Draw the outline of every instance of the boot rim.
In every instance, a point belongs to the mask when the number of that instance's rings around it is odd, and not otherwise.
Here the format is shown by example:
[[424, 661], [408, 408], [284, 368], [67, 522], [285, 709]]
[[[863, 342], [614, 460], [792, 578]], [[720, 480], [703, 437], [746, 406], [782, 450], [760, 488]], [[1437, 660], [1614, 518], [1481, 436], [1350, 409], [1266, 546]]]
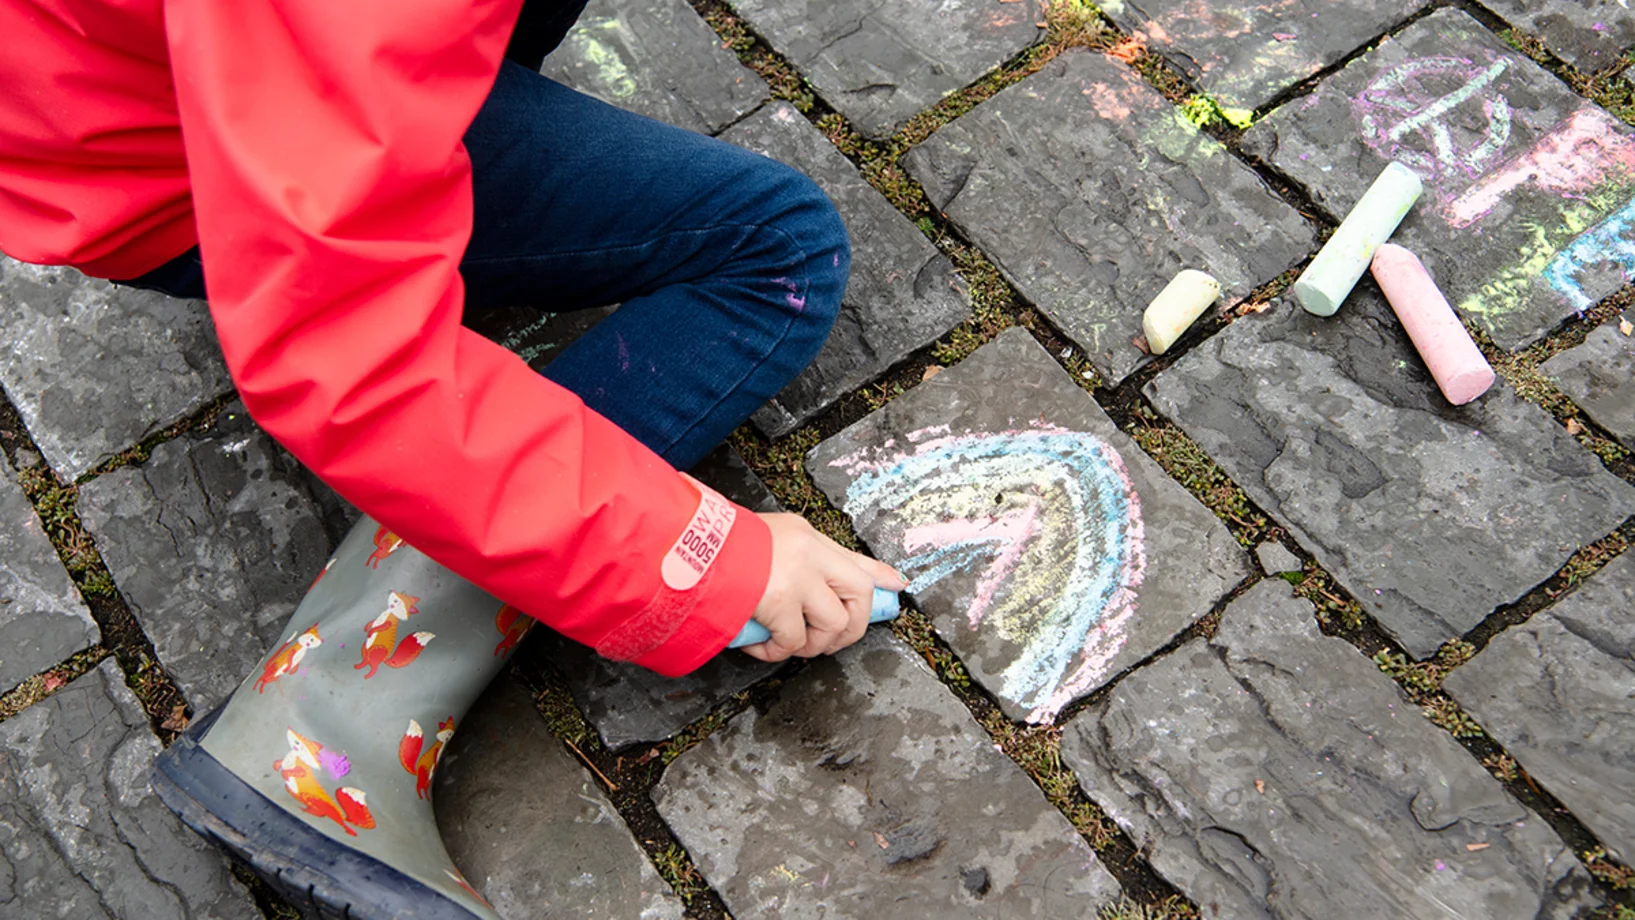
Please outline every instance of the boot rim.
[[293, 905], [345, 920], [489, 920], [453, 899], [382, 861], [332, 839], [303, 822], [231, 772], [199, 744], [225, 706], [225, 702], [197, 721], [158, 756], [151, 773], [152, 785], [160, 798], [187, 826], [247, 863], [262, 879]]

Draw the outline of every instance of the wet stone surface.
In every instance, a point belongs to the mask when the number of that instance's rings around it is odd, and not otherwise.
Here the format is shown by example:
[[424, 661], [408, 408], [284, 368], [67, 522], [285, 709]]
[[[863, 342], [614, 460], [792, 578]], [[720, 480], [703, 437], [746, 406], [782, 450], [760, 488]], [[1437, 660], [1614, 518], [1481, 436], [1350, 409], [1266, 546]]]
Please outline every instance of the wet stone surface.
[[[736, 693], [756, 683], [778, 670], [782, 665], [765, 663], [737, 651], [726, 651], [693, 672], [680, 678], [667, 678], [635, 665], [602, 658], [587, 648], [548, 630], [537, 630], [537, 647], [523, 653], [548, 658], [564, 679], [585, 716], [609, 749], [668, 739]], [[759, 512], [779, 511], [776, 501], [731, 446], [721, 446], [689, 473], [744, 507]]]
[[1126, 830], [1157, 871], [1201, 907], [1204, 917], [1347, 917], [1448, 918], [1450, 904], [1471, 917], [1566, 918], [1590, 904], [1589, 877], [1548, 825], [1512, 799], [1464, 748], [1422, 716], [1390, 679], [1348, 643], [1319, 634], [1312, 607], [1279, 581], [1265, 581], [1228, 606], [1214, 639], [1193, 641], [1130, 675], [1064, 729], [1062, 753], [1086, 793]]
[[1184, 267], [1206, 271], [1222, 283], [1221, 307], [1233, 305], [1316, 248], [1310, 226], [1239, 160], [1184, 119], [1177, 108], [1128, 68], [1099, 53], [1073, 51], [939, 131], [904, 158], [907, 168], [923, 185], [930, 199], [997, 263], [1008, 279], [1074, 340], [1113, 386], [1146, 360], [1132, 340], [1142, 334], [1142, 314], [1153, 298]]
[[1391, 158], [1419, 174], [1426, 191], [1393, 239], [1420, 255], [1453, 305], [1505, 348], [1516, 349], [1622, 287], [1635, 271], [1635, 243], [1628, 234], [1635, 217], [1635, 145], [1631, 128], [1573, 93], [1565, 82], [1512, 51], [1463, 11], [1443, 10], [1425, 18], [1328, 78], [1311, 94], [1276, 109], [1244, 135], [1244, 148], [1288, 175], [1336, 218], [1345, 215]]
[[0, 692], [98, 642], [100, 633], [77, 590], [42, 529], [41, 522], [19, 486], [8, 462], [0, 457]]
[[438, 768], [435, 792], [439, 832], [461, 873], [507, 920], [539, 920], [562, 917], [680, 920], [684, 907], [641, 850], [602, 788], [549, 731], [526, 690], [504, 675], [474, 705]]
[[851, 520], [874, 554], [905, 572], [915, 601], [970, 671], [1012, 718], [1047, 722], [1063, 707], [1154, 652], [1206, 613], [1250, 572], [1246, 556], [1218, 520], [1133, 443], [1024, 330], [1009, 329], [971, 356], [819, 445], [807, 458], [815, 482]]
[[541, 73], [563, 84], [627, 110], [697, 132], [714, 134], [763, 103], [770, 94], [763, 80], [743, 66], [685, 0], [592, 0], [560, 46], [546, 58]]
[[177, 821], [149, 788], [148, 771], [161, 746], [112, 659], [0, 725], [0, 915], [21, 920], [60, 918], [122, 920], [129, 918], [259, 919], [261, 915], [242, 887], [231, 876], [224, 856]]
[[516, 354], [537, 372], [544, 369], [569, 345], [617, 309], [611, 306], [559, 313], [552, 313], [533, 308], [509, 307], [483, 311], [468, 316], [465, 321], [470, 328]]
[[864, 181], [853, 166], [794, 107], [779, 102], [750, 117], [722, 135], [723, 139], [786, 163], [812, 177], [837, 206], [852, 241], [852, 267], [840, 317], [815, 362], [752, 419], [759, 428], [773, 438], [788, 433], [840, 397], [873, 380], [911, 352], [932, 342], [970, 316], [969, 294], [952, 265], [913, 224]]
[[1268, 542], [1256, 548], [1256, 555], [1263, 571], [1270, 575], [1288, 572], [1299, 572], [1303, 566], [1300, 559], [1281, 544], [1274, 542]]
[[279, 636], [287, 620], [335, 546], [326, 519], [337, 537], [344, 517], [331, 493], [313, 486], [309, 477], [235, 405], [224, 410], [212, 429], [159, 445], [146, 463], [100, 476], [82, 487], [78, 509], [122, 595], [196, 713], [227, 697]]
[[919, 4], [881, 3], [870, 0], [737, 0], [732, 9], [805, 75], [819, 95], [869, 138], [881, 139], [897, 131], [907, 119], [1009, 60], [1043, 37], [1044, 0], [942, 0], [929, 10]]
[[1389, 308], [1369, 281], [1331, 318], [1315, 318], [1285, 299], [1264, 314], [1245, 316], [1196, 348], [1150, 383], [1146, 391], [1160, 413], [1178, 422], [1258, 505], [1274, 517], [1413, 655], [1423, 658], [1553, 574], [1578, 547], [1602, 538], [1635, 510], [1635, 489], [1615, 477], [1554, 420], [1501, 383], [1466, 407], [1451, 407], [1442, 397]]
[[1635, 623], [1635, 558], [1626, 553], [1592, 576], [1573, 595], [1499, 635], [1474, 659], [1449, 674], [1443, 688], [1493, 736], [1541, 785], [1553, 794], [1603, 842], [1613, 857], [1627, 863], [1635, 853], [1635, 720]]
[[836, 656], [816, 659], [764, 714], [751, 708], [672, 764], [652, 794], [660, 812], [735, 916], [829, 917], [1050, 918], [1090, 916], [1118, 896], [1119, 888], [1083, 840], [913, 652], [886, 630], [874, 630], [862, 642]]
[[197, 410], [231, 389], [205, 304], [122, 287], [67, 269], [23, 264], [0, 255], [0, 333], [12, 346], [0, 351], [0, 384], [53, 470], [64, 480], [73, 480], [117, 452]]
[[1597, 423], [1609, 431], [1628, 447], [1635, 447], [1635, 338], [1622, 333], [1619, 321], [1628, 321], [1626, 317], [1619, 317], [1591, 332], [1583, 344], [1556, 355], [1540, 366], [1540, 371], [1557, 382], [1563, 391]]
[[1113, 0], [1100, 6], [1114, 23], [1153, 52], [1162, 55], [1235, 117], [1246, 117], [1286, 89], [1341, 60], [1423, 6], [1423, 0], [1341, 0], [1315, 5], [1295, 0], [1200, 2], [1196, 0]]
[[1621, 63], [1621, 53], [1635, 43], [1635, 12], [1622, 0], [1578, 0], [1574, 2], [1542, 3], [1537, 0], [1486, 0], [1486, 5], [1516, 28], [1541, 40], [1548, 49], [1581, 70], [1592, 73]]

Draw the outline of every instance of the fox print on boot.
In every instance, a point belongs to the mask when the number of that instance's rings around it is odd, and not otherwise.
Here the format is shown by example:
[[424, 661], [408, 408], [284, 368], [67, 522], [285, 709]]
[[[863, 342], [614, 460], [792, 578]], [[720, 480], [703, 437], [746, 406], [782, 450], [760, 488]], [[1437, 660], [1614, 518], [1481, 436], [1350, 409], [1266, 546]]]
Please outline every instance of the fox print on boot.
[[155, 763], [154, 785], [161, 798], [190, 827], [240, 857], [289, 901], [317, 917], [443, 920], [500, 920], [450, 860], [437, 830], [430, 796], [438, 762], [470, 705], [502, 667], [532, 621], [422, 555], [367, 518], [357, 525], [308, 591], [282, 640], [226, 703], [194, 723]]

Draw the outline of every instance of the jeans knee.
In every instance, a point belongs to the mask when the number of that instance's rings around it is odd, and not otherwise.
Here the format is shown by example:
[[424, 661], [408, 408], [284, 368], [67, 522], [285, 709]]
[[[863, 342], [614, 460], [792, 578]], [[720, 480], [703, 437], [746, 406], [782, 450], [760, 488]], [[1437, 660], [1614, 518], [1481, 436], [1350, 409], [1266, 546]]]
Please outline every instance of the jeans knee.
[[789, 254], [797, 263], [793, 279], [802, 289], [799, 297], [788, 301], [791, 306], [799, 303], [799, 320], [821, 339], [825, 338], [838, 317], [850, 272], [851, 244], [846, 227], [835, 205], [810, 177], [785, 166], [786, 173], [780, 198], [787, 202], [774, 226], [785, 234], [793, 251]]

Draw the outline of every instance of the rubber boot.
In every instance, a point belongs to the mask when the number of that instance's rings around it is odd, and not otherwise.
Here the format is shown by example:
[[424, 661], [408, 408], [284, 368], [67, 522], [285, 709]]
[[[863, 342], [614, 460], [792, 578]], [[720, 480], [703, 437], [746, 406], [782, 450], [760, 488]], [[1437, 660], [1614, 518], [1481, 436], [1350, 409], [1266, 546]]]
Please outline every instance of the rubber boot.
[[467, 883], [444, 849], [432, 812], [432, 782], [440, 757], [471, 703], [498, 672], [533, 621], [414, 550], [367, 518], [357, 525], [312, 585], [278, 644], [224, 705], [199, 720], [156, 761], [154, 784], [159, 796], [189, 826], [239, 856], [294, 905], [321, 918], [499, 918]]

